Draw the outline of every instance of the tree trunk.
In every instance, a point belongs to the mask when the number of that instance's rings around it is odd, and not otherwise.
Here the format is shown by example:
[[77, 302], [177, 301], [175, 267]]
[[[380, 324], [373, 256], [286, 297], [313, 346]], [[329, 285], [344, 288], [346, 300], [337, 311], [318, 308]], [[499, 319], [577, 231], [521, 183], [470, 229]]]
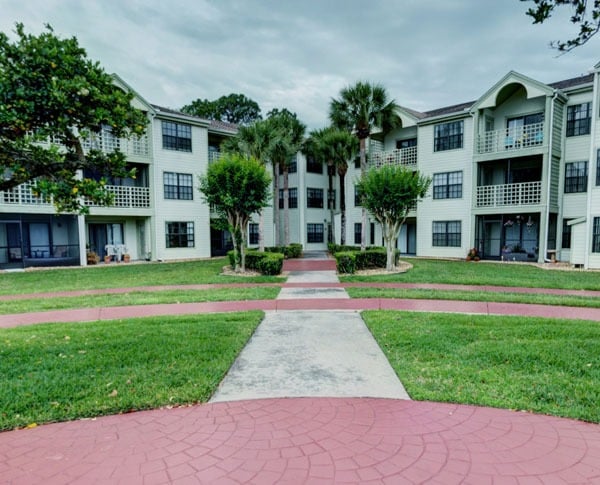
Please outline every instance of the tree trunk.
[[283, 166], [283, 181], [284, 185], [283, 189], [284, 205], [283, 209], [284, 211], [284, 244], [287, 248], [290, 242], [289, 213], [289, 167], [287, 163]]
[[274, 244], [278, 246], [280, 242], [280, 238], [279, 229], [280, 225], [279, 216], [279, 185], [278, 181], [279, 173], [279, 164], [274, 162], [273, 167], [274, 176], [273, 179], [274, 192], [273, 203], [273, 211], [274, 223], [275, 239]]
[[259, 214], [259, 250], [260, 252], [264, 252], [265, 248], [264, 239], [264, 210], [261, 210]]
[[[367, 171], [366, 152], [366, 138], [360, 138], [359, 142], [360, 150], [360, 156], [361, 178], [365, 176]], [[366, 237], [367, 215], [367, 211], [365, 207], [362, 207], [361, 230], [361, 251], [366, 251]]]
[[340, 201], [341, 223], [341, 245], [346, 245], [346, 213], [345, 190], [345, 170], [338, 170], [338, 172], [340, 183]]
[[332, 200], [330, 200], [329, 194], [333, 194], [333, 179], [334, 173], [333, 162], [329, 161], [327, 165], [328, 175], [328, 184], [329, 188], [328, 197], [328, 201], [330, 213], [330, 229], [329, 236], [330, 242], [334, 244], [336, 243], [335, 234], [334, 214], [335, 210], [335, 198]]

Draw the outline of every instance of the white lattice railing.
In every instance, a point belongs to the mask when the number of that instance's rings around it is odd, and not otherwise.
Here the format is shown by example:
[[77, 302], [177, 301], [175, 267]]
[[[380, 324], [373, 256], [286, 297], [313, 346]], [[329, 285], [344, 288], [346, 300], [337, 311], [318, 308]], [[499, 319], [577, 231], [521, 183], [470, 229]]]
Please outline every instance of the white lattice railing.
[[208, 162], [211, 163], [216, 161], [220, 159], [223, 154], [223, 153], [219, 151], [209, 150], [208, 155]]
[[415, 166], [417, 165], [417, 146], [387, 151], [377, 151], [369, 153], [369, 158], [371, 166], [378, 167], [385, 165], [392, 165]]
[[0, 202], [4, 204], [42, 205], [50, 205], [51, 201], [48, 199], [39, 197], [33, 193], [33, 184], [29, 183], [24, 183], [6, 191], [0, 192]]
[[[113, 194], [114, 198], [113, 205], [109, 207], [126, 208], [150, 208], [150, 191], [148, 187], [142, 187], [120, 186], [108, 185], [104, 188]], [[98, 205], [89, 203], [89, 205], [93, 207]]]
[[519, 205], [529, 205], [540, 204], [542, 191], [542, 181], [530, 182], [512, 184], [477, 186], [476, 207], [493, 207]]
[[542, 122], [522, 126], [493, 131], [489, 131], [479, 134], [477, 147], [478, 153], [490, 153], [508, 151], [538, 146], [542, 145], [544, 141], [544, 123]]
[[115, 137], [109, 129], [103, 129], [100, 133], [94, 134], [82, 141], [84, 150], [96, 149], [108, 153], [112, 152], [117, 148], [126, 155], [145, 156], [149, 156], [149, 144], [147, 136], [136, 137], [135, 136], [130, 139], [122, 139]]

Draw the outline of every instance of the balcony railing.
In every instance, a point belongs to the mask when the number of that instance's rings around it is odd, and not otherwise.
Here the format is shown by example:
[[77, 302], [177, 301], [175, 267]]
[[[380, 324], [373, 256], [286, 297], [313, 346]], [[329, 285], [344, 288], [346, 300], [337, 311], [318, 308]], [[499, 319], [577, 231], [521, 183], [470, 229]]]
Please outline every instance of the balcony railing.
[[489, 131], [479, 134], [477, 147], [478, 153], [492, 153], [518, 150], [542, 145], [544, 141], [544, 123], [542, 122], [517, 127], [513, 127], [501, 130]]
[[[150, 191], [148, 187], [142, 187], [120, 186], [108, 185], [104, 188], [113, 194], [114, 198], [113, 205], [108, 207], [125, 208], [150, 208]], [[87, 202], [90, 207], [98, 207], [99, 205]]]
[[147, 136], [137, 137], [133, 137], [129, 139], [121, 139], [113, 135], [111, 131], [107, 129], [103, 129], [100, 133], [94, 134], [82, 141], [84, 150], [96, 149], [108, 153], [112, 152], [117, 148], [126, 155], [130, 155], [146, 157], [149, 155], [149, 144]]
[[7, 204], [39, 205], [40, 206], [51, 205], [51, 201], [48, 199], [40, 197], [34, 194], [33, 188], [33, 184], [29, 183], [24, 183], [6, 191], [0, 192], [0, 203]]
[[529, 182], [512, 184], [477, 186], [476, 207], [480, 208], [485, 207], [497, 207], [519, 205], [533, 205], [541, 203], [542, 185], [540, 180], [535, 182]]
[[[150, 192], [148, 187], [140, 187], [118, 186], [109, 185], [104, 188], [114, 195], [114, 204], [109, 207], [126, 208], [150, 208]], [[33, 191], [33, 185], [29, 183], [25, 183], [7, 191], [0, 192], [0, 203], [5, 204], [15, 204], [45, 206], [51, 205], [51, 200], [36, 196]], [[95, 207], [99, 205], [88, 202], [88, 205]]]
[[387, 151], [377, 151], [369, 153], [370, 164], [374, 167], [380, 167], [384, 165], [392, 165], [415, 166], [417, 165], [417, 146]]
[[208, 155], [208, 160], [209, 164], [218, 160], [222, 157], [223, 153], [222, 152], [213, 150], [209, 150]]

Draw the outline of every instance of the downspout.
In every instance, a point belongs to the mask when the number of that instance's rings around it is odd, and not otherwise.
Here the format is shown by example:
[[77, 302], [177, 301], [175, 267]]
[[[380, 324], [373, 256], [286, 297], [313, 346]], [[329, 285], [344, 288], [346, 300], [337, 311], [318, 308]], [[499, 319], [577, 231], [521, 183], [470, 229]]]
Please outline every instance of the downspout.
[[547, 180], [546, 203], [546, 222], [544, 230], [544, 234], [543, 245], [544, 253], [540, 253], [538, 257], [543, 263], [546, 259], [548, 248], [548, 242], [550, 219], [550, 206], [551, 184], [552, 173], [553, 151], [553, 137], [554, 115], [554, 105], [558, 95], [558, 90], [554, 89], [553, 95], [551, 100], [550, 113], [550, 119], [548, 125], [547, 123], [549, 133], [548, 136], [548, 171]]
[[597, 100], [598, 92], [598, 82], [599, 76], [597, 68], [594, 72], [594, 78], [593, 89], [591, 129], [590, 138], [590, 155], [588, 165], [587, 201], [586, 214], [585, 246], [584, 261], [584, 269], [588, 269], [589, 265], [592, 231], [592, 222], [591, 218], [592, 214], [592, 190], [593, 186], [591, 172], [592, 163], [595, 159], [594, 154], [595, 149], [594, 144], [596, 129], [596, 124], [598, 104]]

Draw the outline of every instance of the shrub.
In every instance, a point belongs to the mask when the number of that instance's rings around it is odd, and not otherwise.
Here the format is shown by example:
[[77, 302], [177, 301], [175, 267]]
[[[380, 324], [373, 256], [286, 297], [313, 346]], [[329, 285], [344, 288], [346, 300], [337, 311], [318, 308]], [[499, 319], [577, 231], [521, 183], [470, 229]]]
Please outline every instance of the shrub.
[[343, 252], [360, 251], [360, 246], [336, 245], [338, 244], [332, 243], [328, 243], [328, 250], [330, 253], [334, 255], [339, 252]]
[[357, 251], [347, 251], [343, 252], [335, 252], [336, 265], [338, 273], [344, 273], [351, 274], [355, 273], [356, 269], [356, 261]]
[[280, 253], [259, 253], [263, 256], [258, 262], [257, 270], [264, 275], [277, 275], [281, 273], [284, 259], [284, 255]]
[[[268, 252], [260, 252], [249, 248], [246, 253], [246, 269], [257, 271], [264, 275], [276, 275], [281, 273], [283, 264], [284, 256], [282, 253]], [[233, 267], [234, 255], [234, 251], [229, 251], [227, 254], [231, 266]]]
[[356, 265], [357, 269], [386, 268], [387, 255], [386, 250], [382, 248], [371, 248], [363, 252], [359, 252], [356, 256]]
[[303, 248], [301, 244], [297, 243], [292, 243], [288, 246], [281, 246], [265, 247], [265, 252], [274, 253], [283, 253], [286, 259], [297, 258], [301, 257]]

